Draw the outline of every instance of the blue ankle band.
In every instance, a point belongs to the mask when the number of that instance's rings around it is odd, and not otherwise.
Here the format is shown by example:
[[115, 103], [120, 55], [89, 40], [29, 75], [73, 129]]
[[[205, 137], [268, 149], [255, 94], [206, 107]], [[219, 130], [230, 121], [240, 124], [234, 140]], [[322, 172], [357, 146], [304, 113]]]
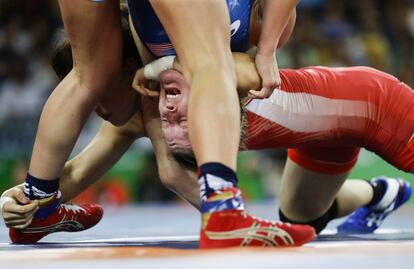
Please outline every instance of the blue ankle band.
[[43, 206], [39, 207], [38, 211], [34, 214], [34, 218], [41, 219], [42, 219], [46, 218], [56, 210], [58, 209], [61, 203], [61, 199], [57, 199], [57, 197], [54, 202], [46, 206]]
[[27, 197], [31, 200], [41, 199], [46, 198], [51, 196], [57, 192], [59, 188], [59, 178], [51, 180], [45, 180], [39, 179], [29, 174], [27, 174], [26, 180], [24, 186], [24, 191]]
[[237, 187], [238, 179], [237, 181], [237, 176], [234, 170], [220, 163], [214, 162], [209, 162], [211, 163], [206, 163], [200, 166], [199, 169], [200, 173], [200, 177], [204, 175], [209, 174], [222, 178], [222, 179], [232, 183], [235, 187]]

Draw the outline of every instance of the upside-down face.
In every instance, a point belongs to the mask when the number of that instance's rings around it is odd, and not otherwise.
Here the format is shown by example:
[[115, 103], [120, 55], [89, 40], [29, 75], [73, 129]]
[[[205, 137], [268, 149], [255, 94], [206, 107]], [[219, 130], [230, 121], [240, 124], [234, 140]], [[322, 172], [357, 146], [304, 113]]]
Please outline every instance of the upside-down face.
[[160, 76], [160, 85], [161, 89], [159, 105], [159, 109], [162, 123], [162, 127], [168, 146], [172, 149], [191, 149], [191, 146], [188, 134], [187, 110], [189, 99], [189, 85], [182, 74], [175, 70], [171, 69], [163, 72]]

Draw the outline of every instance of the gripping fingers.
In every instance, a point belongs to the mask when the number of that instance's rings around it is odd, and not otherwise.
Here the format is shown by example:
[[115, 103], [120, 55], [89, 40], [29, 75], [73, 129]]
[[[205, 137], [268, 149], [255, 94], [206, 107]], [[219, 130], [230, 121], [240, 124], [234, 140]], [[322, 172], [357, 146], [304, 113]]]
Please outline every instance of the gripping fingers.
[[33, 219], [33, 216], [28, 217], [23, 219], [13, 220], [5, 220], [5, 225], [9, 228], [20, 229], [24, 229], [30, 225]]
[[274, 90], [272, 88], [264, 87], [258, 91], [254, 90], [250, 90], [248, 96], [255, 99], [262, 99], [270, 97]]
[[137, 91], [142, 95], [144, 96], [153, 97], [159, 96], [159, 93], [155, 91], [150, 90], [145, 87], [137, 85], [136, 86], [135, 84], [134, 89]]
[[135, 75], [133, 80], [132, 87], [141, 94], [141, 95], [146, 96], [154, 97], [159, 96], [159, 92], [148, 89], [147, 84], [148, 84], [148, 80], [146, 78], [144, 74], [144, 69], [142, 68], [136, 71]]
[[15, 202], [6, 203], [3, 209], [2, 214], [5, 224], [9, 227], [13, 227], [13, 229], [15, 225], [21, 226], [22, 225], [29, 225], [35, 213], [38, 209], [38, 203], [37, 201], [33, 201], [32, 203], [25, 205], [20, 205]]
[[13, 197], [7, 196], [2, 196], [0, 199], [0, 213], [3, 213], [4, 208], [7, 204], [11, 204], [16, 203], [15, 199], [11, 198]]
[[22, 229], [28, 226], [32, 221], [34, 214], [38, 209], [38, 201], [33, 201], [32, 203], [25, 205], [20, 205], [13, 201], [5, 204], [2, 213], [3, 215], [4, 221], [7, 227], [11, 228]]
[[15, 202], [13, 203], [9, 203], [5, 204], [3, 211], [3, 215], [6, 212], [13, 213], [19, 215], [24, 215], [28, 213], [34, 213], [38, 208], [38, 202], [39, 201], [35, 200], [30, 203], [25, 205], [20, 205]]

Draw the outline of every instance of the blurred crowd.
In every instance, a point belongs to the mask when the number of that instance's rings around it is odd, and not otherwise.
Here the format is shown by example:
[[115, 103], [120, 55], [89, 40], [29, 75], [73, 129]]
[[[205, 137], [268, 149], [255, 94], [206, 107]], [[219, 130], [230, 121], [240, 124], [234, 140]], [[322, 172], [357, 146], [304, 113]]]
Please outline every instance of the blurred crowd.
[[60, 20], [59, 13], [52, 1], [32, 1], [28, 0], [10, 1], [0, 0], [0, 153], [5, 154], [12, 154], [18, 152], [24, 154], [32, 145], [40, 112], [46, 99], [58, 81], [50, 68], [49, 59], [49, 54], [54, 34], [60, 26]]
[[284, 64], [295, 67], [314, 65], [339, 66], [365, 65], [374, 67], [392, 74], [414, 87], [414, 0], [401, 0], [397, 1], [381, 0], [348, 1], [342, 0], [328, 1], [310, 0], [301, 2], [298, 11], [298, 20], [291, 40], [286, 49], [287, 53]]
[[[297, 23], [291, 39], [277, 54], [279, 66], [293, 68], [314, 65], [339, 66], [368, 65], [393, 74], [414, 88], [414, 0], [366, 0], [362, 1], [336, 0], [302, 0], [299, 5]], [[56, 33], [60, 31], [62, 26], [57, 1], [53, 0], [20, 0], [16, 1], [0, 0], [0, 191], [24, 176], [35, 135], [39, 116], [44, 103], [58, 81], [49, 65], [50, 49], [54, 44]], [[134, 152], [129, 153], [134, 162], [123, 161], [118, 170], [131, 172], [112, 173], [108, 179], [84, 196], [103, 199], [118, 204], [133, 200], [171, 200], [173, 196], [160, 185], [152, 154], [148, 153], [148, 144], [142, 143], [134, 147]], [[277, 190], [273, 181], [279, 176], [285, 152], [281, 150], [257, 154], [251, 153], [242, 155], [240, 162], [241, 187], [246, 189], [245, 194], [249, 199], [271, 198]], [[93, 132], [88, 132], [80, 139], [87, 141], [92, 138]], [[145, 163], [142, 169], [130, 169], [138, 163]], [[146, 153], [137, 155], [140, 150]], [[98, 193], [105, 193], [102, 198]]]

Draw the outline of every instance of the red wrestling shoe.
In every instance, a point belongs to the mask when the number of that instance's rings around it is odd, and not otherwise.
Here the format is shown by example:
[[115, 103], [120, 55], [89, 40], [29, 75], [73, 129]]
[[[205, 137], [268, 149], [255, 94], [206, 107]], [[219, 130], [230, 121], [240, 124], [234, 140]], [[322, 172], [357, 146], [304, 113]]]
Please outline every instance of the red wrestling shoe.
[[200, 248], [246, 247], [275, 247], [300, 246], [314, 239], [316, 235], [314, 228], [307, 225], [296, 225], [288, 223], [266, 221], [248, 214], [243, 210], [228, 210], [224, 211], [203, 214], [203, 226], [200, 235]]
[[33, 244], [37, 242], [45, 236], [52, 233], [59, 232], [76, 232], [85, 230], [94, 226], [100, 221], [103, 215], [103, 209], [101, 206], [94, 204], [88, 204], [80, 206], [76, 205], [61, 204], [54, 212], [46, 218], [34, 218], [31, 224], [27, 228], [20, 230], [9, 228], [9, 237], [13, 243], [22, 244]]

